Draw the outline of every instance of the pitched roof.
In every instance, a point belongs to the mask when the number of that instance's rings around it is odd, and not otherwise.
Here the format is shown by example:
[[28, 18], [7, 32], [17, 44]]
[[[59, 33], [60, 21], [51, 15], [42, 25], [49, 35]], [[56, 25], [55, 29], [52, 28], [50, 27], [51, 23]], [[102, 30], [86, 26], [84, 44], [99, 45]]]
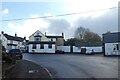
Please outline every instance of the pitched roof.
[[36, 32], [40, 32], [43, 36], [44, 34], [40, 31], [39, 30], [35, 31], [32, 35], [28, 36], [30, 37], [36, 33]]
[[106, 43], [119, 42], [120, 42], [120, 32], [117, 32], [113, 33], [109, 33], [103, 34], [103, 42]]
[[9, 40], [20, 41], [21, 42], [25, 39], [20, 37], [14, 36], [13, 36], [6, 34], [2, 34]]
[[63, 38], [63, 36], [45, 36], [48, 38]]

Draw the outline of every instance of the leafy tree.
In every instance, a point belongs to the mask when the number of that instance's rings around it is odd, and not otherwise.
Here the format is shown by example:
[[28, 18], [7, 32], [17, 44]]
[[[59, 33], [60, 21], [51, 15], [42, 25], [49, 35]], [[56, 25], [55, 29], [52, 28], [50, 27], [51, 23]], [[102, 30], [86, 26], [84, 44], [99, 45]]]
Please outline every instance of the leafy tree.
[[101, 41], [101, 37], [97, 34], [93, 32], [86, 32], [86, 34], [84, 36], [84, 41], [87, 42], [97, 42]]
[[78, 38], [70, 38], [69, 40], [68, 38], [66, 42], [65, 40], [65, 45], [68, 46], [75, 46], [75, 42], [80, 40], [76, 39]]

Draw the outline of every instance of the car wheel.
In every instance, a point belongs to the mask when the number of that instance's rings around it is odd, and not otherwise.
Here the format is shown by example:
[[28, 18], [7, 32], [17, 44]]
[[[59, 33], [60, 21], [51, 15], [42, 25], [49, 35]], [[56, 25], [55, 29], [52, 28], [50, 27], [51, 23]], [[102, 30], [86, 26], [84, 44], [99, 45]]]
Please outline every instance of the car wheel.
[[21, 60], [23, 56], [21, 54], [20, 58]]

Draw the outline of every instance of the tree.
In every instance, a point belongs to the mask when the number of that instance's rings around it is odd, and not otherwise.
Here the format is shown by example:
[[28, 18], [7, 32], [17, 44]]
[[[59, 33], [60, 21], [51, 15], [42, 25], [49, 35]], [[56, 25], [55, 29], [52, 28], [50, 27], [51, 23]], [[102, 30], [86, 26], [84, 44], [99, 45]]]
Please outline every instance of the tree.
[[84, 36], [84, 41], [87, 42], [97, 42], [101, 41], [101, 37], [97, 34], [93, 32], [86, 32], [86, 34]]
[[82, 40], [84, 39], [84, 36], [86, 32], [86, 28], [82, 27], [78, 27], [75, 32], [74, 34], [74, 38], [76, 38]]
[[97, 34], [93, 32], [92, 32], [87, 28], [82, 27], [78, 27], [75, 32], [74, 34], [74, 38], [76, 38], [80, 40], [82, 42], [96, 42], [101, 41], [101, 37]]
[[79, 40], [75, 38], [70, 38], [69, 40], [68, 38], [66, 42], [65, 40], [65, 46], [75, 46], [75, 42]]

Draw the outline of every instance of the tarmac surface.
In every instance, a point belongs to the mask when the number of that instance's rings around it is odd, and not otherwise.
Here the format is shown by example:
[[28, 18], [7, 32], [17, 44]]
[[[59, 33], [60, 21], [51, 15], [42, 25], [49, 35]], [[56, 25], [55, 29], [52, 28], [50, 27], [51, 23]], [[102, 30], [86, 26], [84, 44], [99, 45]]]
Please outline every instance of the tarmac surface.
[[96, 78], [118, 78], [119, 73], [118, 75], [119, 70], [118, 67], [119, 67], [118, 64], [118, 57], [105, 57], [102, 55], [88, 55], [72, 54], [31, 54], [25, 53], [23, 57], [23, 59], [31, 61], [48, 69], [50, 73], [51, 73], [53, 78], [90, 78], [94, 80], [96, 80]]
[[45, 78], [51, 80], [50, 74], [49, 74], [45, 68], [41, 67], [41, 66], [29, 61], [25, 60], [19, 60], [18, 62], [17, 60], [15, 67], [11, 72], [6, 78], [6, 79], [15, 80], [19, 80], [19, 79], [23, 80], [26, 79], [24, 80], [28, 79], [26, 80], [32, 79], [36, 79], [40, 80], [41, 78]]

